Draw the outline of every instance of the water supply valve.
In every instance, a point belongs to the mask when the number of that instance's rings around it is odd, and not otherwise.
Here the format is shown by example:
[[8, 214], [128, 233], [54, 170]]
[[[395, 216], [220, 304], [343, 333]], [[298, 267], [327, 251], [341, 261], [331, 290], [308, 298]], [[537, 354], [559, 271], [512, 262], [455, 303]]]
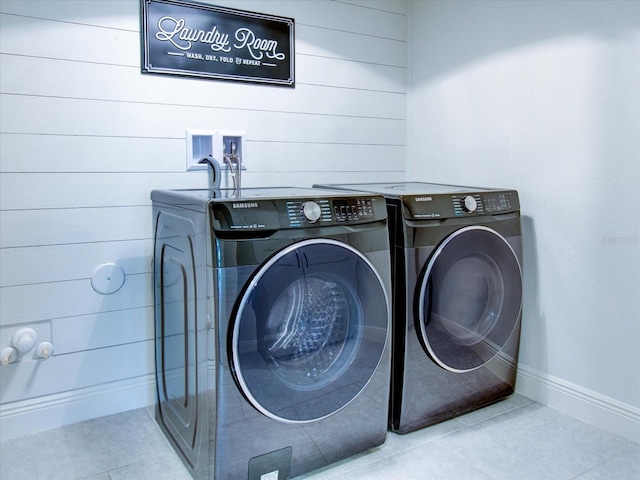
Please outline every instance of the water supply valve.
[[14, 362], [17, 358], [18, 352], [15, 348], [11, 347], [3, 348], [0, 354], [0, 362], [3, 367], [9, 364]]
[[31, 328], [22, 328], [15, 332], [12, 338], [12, 346], [19, 352], [24, 354], [28, 352], [33, 349], [36, 343], [38, 336], [37, 332]]
[[45, 341], [40, 343], [39, 343], [37, 347], [36, 348], [36, 354], [43, 359], [49, 359], [53, 352], [53, 345], [49, 342]]

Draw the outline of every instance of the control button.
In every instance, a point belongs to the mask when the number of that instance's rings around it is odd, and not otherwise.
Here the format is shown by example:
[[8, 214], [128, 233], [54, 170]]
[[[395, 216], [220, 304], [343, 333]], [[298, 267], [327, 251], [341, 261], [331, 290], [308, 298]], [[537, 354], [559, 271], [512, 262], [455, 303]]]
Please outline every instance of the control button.
[[464, 211], [468, 213], [473, 213], [477, 208], [477, 203], [476, 199], [472, 196], [471, 195], [467, 195], [461, 199], [461, 206], [463, 210]]
[[321, 208], [315, 201], [309, 201], [302, 204], [302, 213], [305, 218], [311, 223], [315, 223], [320, 219], [321, 215]]

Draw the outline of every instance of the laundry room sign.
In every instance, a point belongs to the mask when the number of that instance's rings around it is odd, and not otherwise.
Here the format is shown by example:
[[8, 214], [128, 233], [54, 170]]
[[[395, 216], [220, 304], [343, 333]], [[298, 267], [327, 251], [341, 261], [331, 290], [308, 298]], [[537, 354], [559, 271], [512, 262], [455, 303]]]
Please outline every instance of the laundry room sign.
[[295, 85], [294, 51], [294, 19], [181, 0], [142, 0], [142, 73], [164, 74], [258, 83], [292, 87]]

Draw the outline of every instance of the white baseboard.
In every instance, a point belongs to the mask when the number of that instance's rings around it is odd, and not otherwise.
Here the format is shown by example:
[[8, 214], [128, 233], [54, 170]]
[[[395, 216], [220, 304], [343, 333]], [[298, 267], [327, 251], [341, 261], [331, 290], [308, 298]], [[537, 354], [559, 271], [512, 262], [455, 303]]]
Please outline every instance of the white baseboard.
[[636, 443], [640, 443], [640, 409], [550, 375], [542, 373], [520, 364], [518, 368], [516, 391], [521, 394], [596, 427], [618, 435]]
[[144, 407], [153, 404], [155, 400], [155, 376], [151, 374], [140, 377], [62, 393], [0, 405], [0, 441], [6, 440], [91, 419]]
[[[48, 396], [0, 405], [0, 441], [7, 440], [42, 431], [125, 411], [148, 406], [155, 402], [155, 376], [151, 374], [136, 378]], [[516, 389], [518, 393], [563, 412], [596, 427], [613, 433], [640, 444], [640, 409], [618, 401], [550, 375], [539, 372], [521, 364], [518, 368], [518, 376]]]

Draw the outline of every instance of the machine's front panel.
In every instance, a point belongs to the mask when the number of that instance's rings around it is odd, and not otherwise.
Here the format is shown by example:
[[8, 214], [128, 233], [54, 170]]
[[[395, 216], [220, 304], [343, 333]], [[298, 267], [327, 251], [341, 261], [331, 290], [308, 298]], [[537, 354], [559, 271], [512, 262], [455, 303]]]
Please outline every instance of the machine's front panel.
[[384, 221], [387, 217], [384, 199], [379, 196], [355, 196], [351, 197], [328, 198], [316, 197], [281, 199], [246, 198], [245, 199], [212, 201], [211, 205], [213, 216], [213, 228], [220, 235], [239, 233], [248, 234], [290, 229], [342, 226], [354, 226]]
[[462, 218], [502, 214], [519, 211], [519, 202], [517, 192], [513, 191], [501, 191], [477, 192], [472, 191], [450, 194], [425, 194], [409, 195], [402, 198], [405, 206], [405, 218], [412, 220], [455, 218]]
[[385, 198], [378, 195], [285, 188], [244, 189], [241, 194], [208, 190], [156, 191], [152, 196], [155, 211], [166, 211], [182, 220], [170, 231], [157, 230], [155, 259], [157, 364], [159, 400], [157, 419], [196, 479], [254, 478], [299, 475], [382, 444], [386, 438], [390, 378], [389, 305], [390, 280]]

